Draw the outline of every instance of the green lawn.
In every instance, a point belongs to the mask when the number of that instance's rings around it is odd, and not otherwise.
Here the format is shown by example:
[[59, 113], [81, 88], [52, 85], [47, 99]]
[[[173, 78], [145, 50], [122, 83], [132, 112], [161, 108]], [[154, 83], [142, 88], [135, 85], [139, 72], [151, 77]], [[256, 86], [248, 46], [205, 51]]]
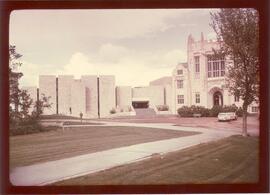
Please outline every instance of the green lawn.
[[257, 137], [249, 137], [234, 136], [218, 141], [194, 146], [187, 149], [162, 155], [156, 155], [149, 159], [135, 163], [129, 164], [92, 174], [55, 183], [54, 185], [114, 185], [137, 184], [141, 184], [145, 185], [150, 184], [170, 184], [199, 183], [254, 183], [258, 181], [258, 166], [259, 142]]
[[91, 153], [137, 144], [173, 138], [198, 134], [198, 132], [177, 131], [154, 128], [136, 127], [125, 127], [119, 126], [115, 127], [107, 126], [90, 126], [86, 127], [71, 127], [54, 131], [45, 132], [26, 135], [12, 136], [10, 138], [10, 166], [11, 168], [49, 161], [72, 157], [79, 155]]

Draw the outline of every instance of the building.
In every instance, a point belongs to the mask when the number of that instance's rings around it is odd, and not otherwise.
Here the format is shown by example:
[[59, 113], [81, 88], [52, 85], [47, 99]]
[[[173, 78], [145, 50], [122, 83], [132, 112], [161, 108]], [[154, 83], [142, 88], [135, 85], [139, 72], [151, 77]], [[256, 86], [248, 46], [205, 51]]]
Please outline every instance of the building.
[[[213, 49], [218, 50], [220, 46], [219, 42], [210, 40], [205, 40], [202, 32], [201, 37], [199, 41], [195, 41], [191, 34], [189, 35], [187, 45], [187, 63], [179, 63], [173, 71], [172, 76], [172, 90], [174, 99], [172, 102], [172, 110], [175, 115], [177, 113], [177, 109], [183, 106], [190, 106], [192, 105], [203, 106], [207, 108], [211, 108], [215, 105], [230, 105], [234, 104], [239, 107], [243, 104], [239, 97], [231, 95], [225, 85], [225, 81], [226, 67], [231, 63], [225, 56], [215, 57]], [[253, 112], [258, 111], [258, 106], [255, 102], [248, 108], [248, 112]]]
[[[39, 89], [33, 88], [27, 88], [31, 91], [30, 95], [34, 97], [41, 97], [43, 94], [50, 97], [51, 108], [43, 110], [45, 115], [56, 114], [78, 116], [82, 113], [84, 117], [91, 118], [100, 118], [113, 116], [112, 113], [122, 113], [122, 115], [131, 115], [130, 113], [135, 113], [134, 109], [150, 109], [159, 114], [158, 107], [166, 105], [169, 109], [166, 114], [176, 114], [179, 107], [192, 105], [203, 106], [207, 108], [211, 108], [215, 105], [230, 105], [235, 104], [237, 107], [242, 105], [240, 98], [231, 95], [225, 85], [226, 66], [231, 62], [225, 56], [217, 57], [213, 56], [213, 49], [219, 49], [220, 45], [218, 42], [205, 39], [202, 33], [199, 41], [195, 41], [191, 34], [189, 35], [187, 43], [187, 62], [178, 64], [172, 72], [172, 76], [160, 78], [149, 83], [149, 86], [136, 87], [126, 86], [115, 86], [115, 77], [111, 75], [82, 75], [80, 79], [74, 79], [73, 75], [39, 75]], [[248, 108], [248, 112], [258, 112], [258, 105], [254, 103]], [[34, 94], [35, 89], [39, 94]]]

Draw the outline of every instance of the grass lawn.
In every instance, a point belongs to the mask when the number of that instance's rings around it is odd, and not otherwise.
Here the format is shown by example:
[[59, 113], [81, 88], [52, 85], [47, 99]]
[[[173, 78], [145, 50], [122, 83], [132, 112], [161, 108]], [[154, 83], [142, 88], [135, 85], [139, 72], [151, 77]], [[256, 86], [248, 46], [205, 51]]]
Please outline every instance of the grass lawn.
[[105, 184], [110, 185], [141, 184], [145, 185], [150, 184], [172, 184], [195, 183], [254, 183], [258, 181], [258, 137], [249, 137], [233, 136], [219, 141], [194, 146], [187, 149], [162, 155], [163, 156], [157, 155], [149, 159], [142, 161], [113, 168], [107, 170], [92, 174], [55, 183], [54, 185], [96, 185]]
[[15, 167], [29, 165], [41, 162], [56, 160], [99, 151], [142, 143], [179, 137], [197, 134], [197, 132], [176, 131], [170, 130], [159, 129], [139, 127], [116, 127], [100, 126], [98, 127], [94, 126], [84, 127], [68, 128], [63, 131], [61, 130], [39, 133], [27, 135], [11, 136], [9, 140], [10, 142], [10, 167], [11, 169]]

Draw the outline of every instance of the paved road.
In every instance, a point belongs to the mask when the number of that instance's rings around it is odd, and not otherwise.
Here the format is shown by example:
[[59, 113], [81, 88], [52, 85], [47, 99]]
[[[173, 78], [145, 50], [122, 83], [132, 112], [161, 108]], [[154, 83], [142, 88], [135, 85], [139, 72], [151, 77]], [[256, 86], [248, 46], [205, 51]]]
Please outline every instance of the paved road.
[[203, 128], [185, 127], [173, 126], [172, 124], [160, 123], [159, 124], [153, 123], [132, 123], [110, 122], [105, 122], [104, 126], [131, 126], [155, 128], [161, 128], [171, 130], [175, 130], [194, 131], [201, 132], [201, 134], [197, 134], [192, 136], [182, 137], [158, 141], [123, 147], [104, 151], [82, 155], [64, 159], [42, 163], [23, 167], [18, 167], [12, 170], [10, 174], [10, 180], [13, 185], [20, 186], [36, 186], [45, 185], [59, 181], [88, 174], [125, 164], [130, 163], [149, 158], [152, 155], [157, 153], [161, 154], [182, 149], [202, 143], [216, 140], [233, 135], [237, 134], [237, 132], [233, 131], [212, 130]]

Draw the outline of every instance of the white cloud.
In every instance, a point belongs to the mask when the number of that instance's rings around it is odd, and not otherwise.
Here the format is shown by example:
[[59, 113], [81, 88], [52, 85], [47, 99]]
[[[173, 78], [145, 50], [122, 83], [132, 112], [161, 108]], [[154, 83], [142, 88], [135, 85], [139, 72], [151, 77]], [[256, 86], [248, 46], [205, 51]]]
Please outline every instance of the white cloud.
[[87, 38], [95, 38], [120, 39], [147, 36], [152, 33], [163, 32], [178, 25], [186, 26], [194, 25], [181, 20], [177, 23], [170, 22], [170, 20], [189, 13], [198, 14], [205, 13], [204, 9], [200, 12], [188, 9], [156, 9], [152, 10], [146, 9], [125, 9], [123, 10], [43, 10], [21, 10], [12, 12], [11, 17], [10, 29], [11, 35], [11, 41], [22, 40], [28, 35], [31, 34], [31, 38], [37, 41], [44, 40], [55, 40], [55, 42], [59, 42], [61, 40], [77, 39], [81, 40]]
[[[20, 85], [25, 86], [38, 86], [38, 79], [39, 75], [54, 74], [57, 69], [54, 66], [46, 64], [44, 65], [40, 64], [36, 64], [26, 61], [25, 62], [23, 59], [22, 64], [18, 69], [18, 71], [23, 73], [23, 75], [21, 79], [19, 81]], [[49, 67], [53, 67], [55, 68], [47, 68]]]
[[185, 53], [180, 50], [173, 50], [168, 52], [160, 53], [159, 55], [155, 54], [140, 52], [138, 51], [135, 53], [121, 46], [109, 44], [106, 44], [96, 53], [90, 56], [88, 56], [80, 52], [74, 53], [69, 61], [57, 74], [70, 74], [75, 75], [76, 78], [80, 78], [81, 75], [88, 74], [108, 74], [116, 76], [116, 85], [129, 85], [133, 86], [142, 85], [147, 85], [150, 80], [156, 79], [163, 76], [170, 76], [173, 68], [179, 62], [185, 61]]
[[116, 45], [110, 44], [112, 43], [109, 43], [102, 45], [99, 50], [97, 58], [103, 61], [110, 62], [116, 62], [122, 57], [127, 55], [128, 54], [128, 50], [124, 47]]

